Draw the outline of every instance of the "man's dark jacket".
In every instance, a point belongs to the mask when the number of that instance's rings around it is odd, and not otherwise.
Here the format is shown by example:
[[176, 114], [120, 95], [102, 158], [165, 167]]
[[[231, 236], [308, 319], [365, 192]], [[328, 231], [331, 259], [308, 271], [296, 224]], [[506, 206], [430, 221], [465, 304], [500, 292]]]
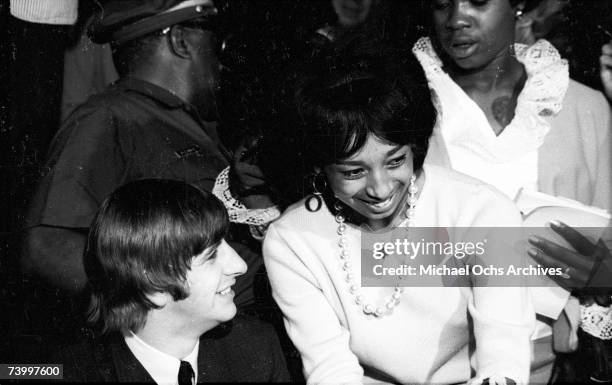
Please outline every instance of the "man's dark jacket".
[[[198, 359], [198, 382], [288, 382], [289, 378], [284, 357], [281, 350], [278, 339], [272, 327], [251, 317], [242, 316], [203, 335], [200, 340]], [[115, 333], [102, 338], [86, 340], [78, 344], [62, 348], [53, 358], [54, 363], [63, 364], [63, 380], [70, 382], [128, 382], [153, 383], [154, 380], [131, 352], [125, 343], [122, 335]]]

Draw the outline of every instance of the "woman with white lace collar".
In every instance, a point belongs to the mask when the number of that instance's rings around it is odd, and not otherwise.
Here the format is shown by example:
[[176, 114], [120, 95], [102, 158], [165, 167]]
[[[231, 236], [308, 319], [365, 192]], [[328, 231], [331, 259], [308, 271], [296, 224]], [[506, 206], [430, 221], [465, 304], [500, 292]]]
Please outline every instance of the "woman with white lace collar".
[[[601, 94], [569, 79], [567, 63], [550, 43], [542, 39], [530, 46], [514, 44], [516, 22], [524, 17], [527, 7], [538, 1], [496, 0], [430, 0], [433, 23], [432, 38], [421, 38], [412, 49], [424, 69], [431, 88], [437, 97], [440, 119], [432, 137], [426, 163], [447, 166], [492, 184], [512, 199], [521, 187], [576, 200], [585, 204], [610, 209], [612, 200], [610, 117], [609, 106]], [[557, 288], [533, 288], [536, 311], [546, 317], [548, 325], [558, 318], [565, 323], [570, 318], [571, 329], [575, 330], [580, 316], [577, 301], [569, 299], [569, 292]], [[554, 358], [551, 339], [551, 328], [541, 322], [538, 326], [531, 382], [547, 382]], [[545, 240], [534, 243], [530, 253], [540, 253]]]

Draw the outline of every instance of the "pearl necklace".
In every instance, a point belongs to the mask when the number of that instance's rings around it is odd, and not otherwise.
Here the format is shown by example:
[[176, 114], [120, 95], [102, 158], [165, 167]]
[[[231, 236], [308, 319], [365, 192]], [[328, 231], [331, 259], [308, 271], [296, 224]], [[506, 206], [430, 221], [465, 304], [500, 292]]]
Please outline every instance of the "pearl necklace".
[[[338, 212], [335, 219], [338, 224], [337, 233], [339, 237], [338, 245], [340, 249], [339, 257], [342, 263], [342, 269], [345, 273], [345, 278], [350, 292], [353, 296], [356, 305], [361, 307], [363, 312], [367, 315], [372, 315], [379, 317], [390, 314], [394, 308], [400, 303], [401, 298], [404, 288], [397, 284], [394, 289], [393, 293], [383, 306], [376, 307], [369, 303], [365, 302], [365, 297], [361, 292], [361, 288], [355, 281], [355, 276], [352, 271], [352, 266], [351, 257], [347, 245], [346, 233], [347, 227], [345, 223], [345, 217], [340, 212], [339, 207], [336, 208]], [[416, 178], [413, 174], [411, 178], [409, 188], [408, 208], [406, 211], [408, 227], [414, 227], [414, 221], [416, 213], [415, 208], [417, 197], [418, 188], [415, 183]]]

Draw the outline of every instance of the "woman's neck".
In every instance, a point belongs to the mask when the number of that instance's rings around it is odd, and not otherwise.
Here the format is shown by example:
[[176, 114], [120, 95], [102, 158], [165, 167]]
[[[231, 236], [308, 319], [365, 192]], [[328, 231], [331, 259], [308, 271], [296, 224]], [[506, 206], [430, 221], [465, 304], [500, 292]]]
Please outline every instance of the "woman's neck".
[[517, 81], [524, 75], [524, 67], [508, 49], [508, 52], [504, 52], [484, 66], [474, 69], [462, 69], [455, 65], [449, 65], [446, 69], [451, 77], [461, 88], [473, 90], [480, 93], [486, 93], [499, 89], [514, 88]]
[[514, 118], [519, 95], [523, 89], [527, 78], [525, 69], [515, 56], [509, 52], [505, 52], [483, 67], [468, 71], [454, 67], [448, 68], [449, 74], [456, 83], [480, 108], [484, 113], [495, 135], [500, 135], [507, 126], [511, 123]]

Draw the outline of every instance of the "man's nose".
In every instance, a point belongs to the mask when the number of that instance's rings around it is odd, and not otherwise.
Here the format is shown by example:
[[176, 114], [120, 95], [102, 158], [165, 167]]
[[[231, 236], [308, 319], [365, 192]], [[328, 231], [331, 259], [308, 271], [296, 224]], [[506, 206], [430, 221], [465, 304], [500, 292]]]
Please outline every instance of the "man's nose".
[[224, 249], [223, 258], [223, 270], [224, 274], [229, 275], [233, 275], [238, 276], [246, 273], [247, 269], [247, 265], [244, 261], [234, 249], [223, 239], [221, 247], [225, 248]]

